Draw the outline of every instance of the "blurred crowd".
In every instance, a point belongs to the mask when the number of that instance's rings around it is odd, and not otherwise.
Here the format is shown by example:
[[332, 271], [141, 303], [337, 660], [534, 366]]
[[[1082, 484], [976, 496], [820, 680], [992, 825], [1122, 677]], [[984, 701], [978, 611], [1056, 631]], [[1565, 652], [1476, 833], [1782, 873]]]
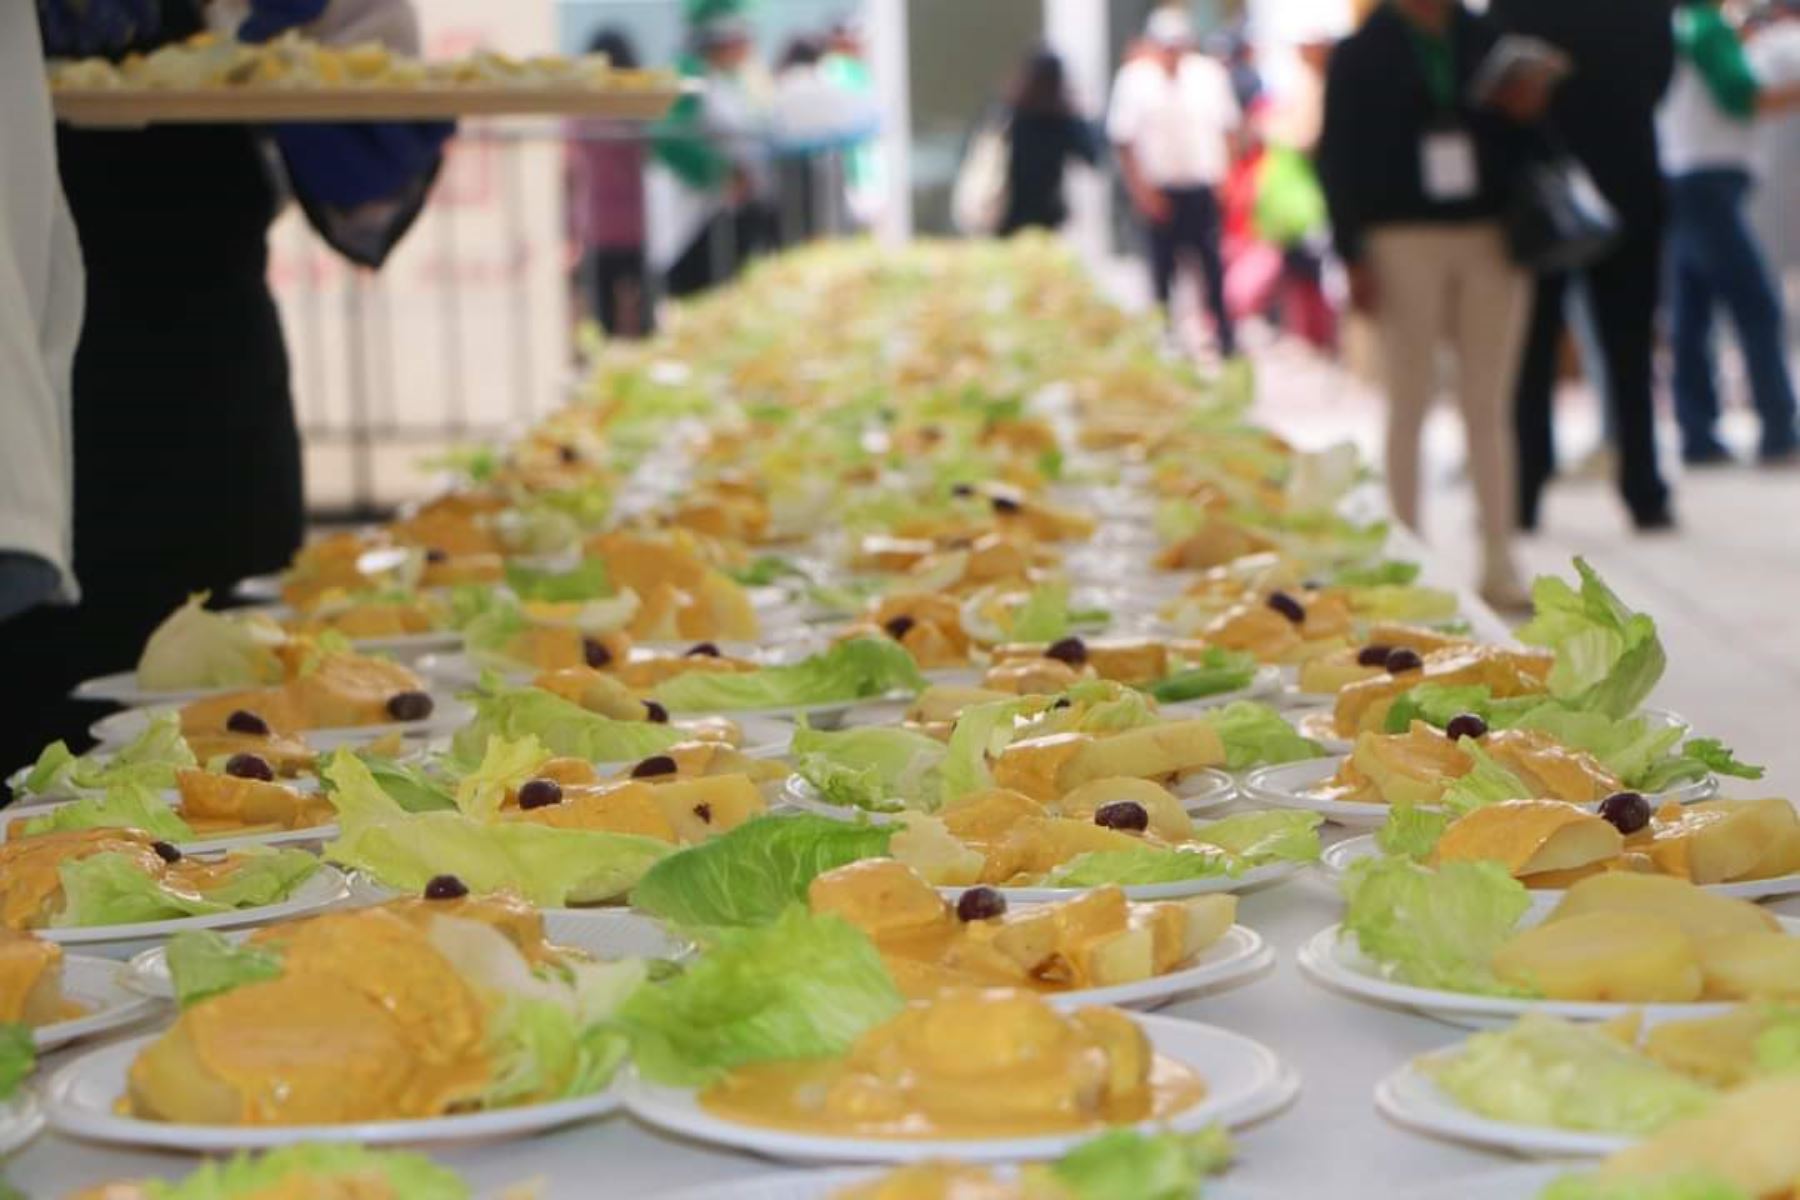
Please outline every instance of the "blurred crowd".
[[1252, 43], [1229, 30], [1202, 41], [1181, 4], [1157, 7], [1119, 65], [1102, 119], [1077, 111], [1053, 53], [1033, 51], [1001, 109], [983, 119], [957, 178], [957, 219], [964, 232], [1001, 234], [1065, 221], [1064, 166], [1110, 160], [1139, 227], [1153, 294], [1169, 322], [1171, 351], [1182, 345], [1174, 281], [1194, 270], [1214, 345], [1225, 358], [1239, 352], [1238, 324], [1255, 316], [1330, 355], [1352, 313], [1375, 330], [1387, 402], [1387, 475], [1395, 515], [1418, 528], [1420, 440], [1425, 414], [1442, 387], [1454, 394], [1468, 431], [1469, 472], [1479, 500], [1484, 596], [1503, 610], [1527, 603], [1513, 560], [1514, 534], [1537, 527], [1543, 493], [1556, 471], [1551, 405], [1569, 330], [1602, 406], [1619, 492], [1637, 531], [1670, 530], [1676, 518], [1655, 443], [1656, 365], [1664, 345], [1683, 462], [1696, 467], [1733, 461], [1720, 438], [1716, 316], [1728, 317], [1760, 426], [1759, 463], [1800, 464], [1800, 446], [1781, 292], [1745, 212], [1756, 178], [1755, 123], [1800, 104], [1800, 4], [1782, 0], [1745, 10], [1719, 0], [1490, 0], [1479, 14], [1460, 0], [1377, 0], [1354, 20], [1297, 32], [1290, 66], [1273, 87], [1259, 73]]

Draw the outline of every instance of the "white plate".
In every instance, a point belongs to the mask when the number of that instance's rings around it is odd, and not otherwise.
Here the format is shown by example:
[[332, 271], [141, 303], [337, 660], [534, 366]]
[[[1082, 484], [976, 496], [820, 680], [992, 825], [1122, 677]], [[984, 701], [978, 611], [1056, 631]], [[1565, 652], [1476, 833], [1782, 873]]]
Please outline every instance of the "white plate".
[[[221, 852], [255, 846], [269, 847], [319, 845], [338, 836], [338, 827], [334, 822], [304, 829], [193, 839], [176, 844], [185, 853]], [[0, 840], [5, 840], [13, 823], [42, 818], [78, 800], [58, 800], [21, 808], [16, 811], [9, 809], [0, 813]], [[163, 794], [166, 801], [178, 794], [171, 791]]]
[[1637, 1135], [1588, 1132], [1519, 1124], [1483, 1116], [1465, 1108], [1445, 1092], [1413, 1062], [1403, 1066], [1383, 1078], [1375, 1087], [1374, 1102], [1379, 1113], [1402, 1126], [1428, 1135], [1533, 1157], [1603, 1157], [1643, 1140]]
[[830, 731], [840, 728], [848, 714], [859, 708], [905, 702], [913, 699], [913, 693], [901, 690], [875, 696], [805, 705], [779, 706], [740, 709], [670, 710], [675, 717], [718, 716], [740, 722], [746, 719], [768, 719], [797, 722], [803, 715], [813, 729]]
[[[782, 785], [780, 799], [790, 807], [836, 820], [851, 822], [866, 818], [870, 823], [880, 825], [898, 823], [904, 814], [900, 812], [865, 810], [831, 803], [821, 797], [815, 786], [798, 774], [792, 774]], [[1185, 777], [1171, 791], [1182, 800], [1184, 810], [1195, 815], [1212, 811], [1230, 804], [1237, 797], [1237, 783], [1228, 773], [1212, 768], [1202, 768]]]
[[[1284, 880], [1298, 872], [1305, 864], [1294, 862], [1275, 862], [1252, 868], [1236, 876], [1222, 875], [1163, 883], [1121, 885], [1126, 898], [1135, 901], [1171, 900], [1206, 894], [1246, 892]], [[1090, 891], [1091, 887], [1002, 886], [995, 889], [1012, 904], [1030, 904], [1066, 900]], [[937, 888], [940, 893], [953, 900], [968, 888], [946, 886]]]
[[0, 1105], [0, 1157], [8, 1156], [26, 1145], [41, 1131], [45, 1122], [44, 1113], [32, 1091], [22, 1088], [12, 1099]]
[[[542, 672], [539, 668], [522, 665], [510, 668], [484, 668], [476, 665], [460, 647], [460, 638], [456, 638], [456, 643], [446, 650], [424, 654], [412, 664], [419, 673], [453, 688], [463, 689], [477, 686], [486, 670], [495, 670], [504, 679], [515, 684], [527, 683]], [[758, 643], [727, 641], [713, 642], [727, 656], [772, 664], [790, 660], [796, 655], [784, 653], [785, 648], [771, 649]], [[659, 656], [681, 656], [705, 639], [697, 639], [687, 642], [658, 642], [636, 643], [633, 654], [640, 650]]]
[[[830, 1200], [849, 1188], [881, 1178], [882, 1170], [867, 1168], [836, 1168], [785, 1173], [757, 1178], [741, 1179], [656, 1193], [650, 1200]], [[1208, 1180], [1204, 1188], [1204, 1200], [1275, 1200], [1273, 1193], [1249, 1189], [1229, 1183]], [[1011, 1178], [1013, 1173], [1004, 1169], [997, 1173], [1003, 1178]]]
[[[394, 733], [408, 738], [427, 737], [452, 732], [473, 718], [474, 710], [462, 700], [433, 691], [434, 708], [431, 715], [419, 721], [382, 723], [374, 725], [305, 730], [299, 738], [316, 751], [324, 752], [347, 746], [364, 745]], [[104, 746], [119, 746], [142, 734], [161, 709], [131, 708], [103, 717], [90, 726], [88, 734]]]
[[[674, 936], [656, 920], [625, 909], [543, 909], [545, 936], [552, 944], [586, 953], [604, 961], [635, 957], [680, 960], [692, 953], [692, 945]], [[135, 955], [123, 968], [118, 981], [135, 994], [160, 999], [173, 999], [175, 995], [166, 954], [166, 947], [158, 945]], [[224, 935], [231, 941], [239, 944], [251, 935], [248, 929]]]
[[[1327, 799], [1309, 794], [1307, 790], [1331, 778], [1343, 763], [1342, 757], [1312, 759], [1256, 769], [1244, 777], [1240, 790], [1244, 798], [1271, 807], [1317, 812], [1333, 823], [1352, 828], [1378, 828], [1385, 823], [1391, 807], [1387, 804]], [[1710, 774], [1704, 778], [1671, 790], [1646, 796], [1654, 808], [1668, 802], [1687, 804], [1707, 799], [1717, 791], [1719, 781]]]
[[[705, 1142], [795, 1161], [908, 1162], [931, 1158], [950, 1158], [981, 1162], [1032, 1160], [1056, 1157], [1092, 1137], [1096, 1130], [1046, 1136], [963, 1140], [860, 1138], [796, 1132], [747, 1125], [714, 1115], [701, 1107], [694, 1091], [651, 1084], [630, 1071], [623, 1084], [628, 1108], [644, 1121], [666, 1131]], [[1158, 1052], [1197, 1070], [1209, 1089], [1203, 1102], [1160, 1123], [1146, 1123], [1144, 1127], [1192, 1131], [1214, 1122], [1237, 1127], [1271, 1116], [1292, 1101], [1300, 1088], [1299, 1076], [1268, 1048], [1243, 1036], [1211, 1026], [1172, 1017], [1135, 1016]]]
[[67, 946], [78, 945], [92, 948], [110, 958], [127, 958], [157, 941], [187, 930], [232, 928], [262, 924], [323, 909], [343, 899], [350, 892], [344, 876], [332, 866], [322, 865], [314, 874], [298, 886], [287, 899], [273, 904], [236, 909], [225, 912], [125, 925], [50, 928], [33, 931], [37, 937]]
[[1543, 1190], [1555, 1180], [1568, 1173], [1571, 1168], [1546, 1164], [1514, 1167], [1407, 1188], [1390, 1193], [1391, 1200], [1537, 1200]]
[[72, 689], [70, 696], [77, 700], [104, 701], [132, 707], [160, 704], [180, 704], [204, 697], [259, 686], [253, 683], [233, 686], [167, 690], [145, 689], [138, 684], [135, 670], [118, 672], [85, 680]]
[[235, 584], [232, 590], [233, 597], [238, 600], [255, 603], [264, 602], [277, 602], [281, 599], [282, 577], [280, 573], [272, 573], [247, 577]]
[[66, 998], [81, 1005], [87, 1012], [83, 1016], [36, 1027], [33, 1031], [36, 1047], [41, 1054], [78, 1039], [127, 1025], [143, 1017], [158, 1007], [157, 1001], [136, 991], [126, 983], [128, 968], [116, 960], [66, 954], [62, 964], [62, 990]]
[[1063, 1009], [1102, 1005], [1145, 1010], [1158, 1008], [1200, 991], [1220, 991], [1247, 983], [1268, 971], [1274, 964], [1276, 954], [1261, 935], [1243, 925], [1234, 925], [1216, 942], [1194, 960], [1191, 966], [1138, 982], [1060, 993], [1043, 993], [1046, 1002]]
[[[1706, 891], [1741, 899], [1758, 900], [1800, 893], [1800, 873], [1765, 879], [1702, 885]], [[1360, 835], [1334, 844], [1322, 854], [1321, 869], [1335, 881], [1340, 880], [1351, 864], [1360, 859], [1378, 857], [1380, 852], [1373, 835]], [[1565, 889], [1530, 889], [1534, 907], [1552, 907], [1562, 899]]]
[[112, 1144], [165, 1147], [196, 1152], [222, 1152], [310, 1143], [413, 1144], [473, 1141], [535, 1133], [610, 1113], [621, 1105], [616, 1085], [592, 1096], [558, 1102], [438, 1118], [308, 1126], [208, 1126], [173, 1124], [116, 1114], [113, 1106], [125, 1093], [129, 1065], [157, 1035], [147, 1035], [104, 1045], [85, 1053], [54, 1073], [42, 1090], [48, 1121], [61, 1133]]
[[[1301, 944], [1295, 957], [1302, 974], [1323, 987], [1367, 1002], [1405, 1008], [1463, 1027], [1486, 1028], [1503, 1025], [1531, 1011], [1581, 1021], [1601, 1021], [1641, 1011], [1649, 1022], [1720, 1015], [1736, 1006], [1727, 1002], [1639, 1004], [1569, 1001], [1469, 994], [1412, 985], [1386, 978], [1380, 966], [1363, 953], [1352, 938], [1340, 937], [1341, 925], [1333, 924]], [[1800, 920], [1778, 918], [1790, 934], [1800, 933]]]

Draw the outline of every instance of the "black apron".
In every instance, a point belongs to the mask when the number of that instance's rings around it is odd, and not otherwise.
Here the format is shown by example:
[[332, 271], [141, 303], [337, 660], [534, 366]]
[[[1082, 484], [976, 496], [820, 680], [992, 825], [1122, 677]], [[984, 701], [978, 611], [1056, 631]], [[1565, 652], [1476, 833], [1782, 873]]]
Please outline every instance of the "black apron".
[[[303, 523], [301, 456], [280, 319], [266, 280], [267, 231], [278, 201], [251, 126], [167, 126], [131, 131], [58, 129], [59, 168], [84, 252], [87, 308], [74, 368], [75, 568], [84, 596], [78, 609], [41, 609], [0, 626], [0, 656], [12, 692], [33, 710], [0, 724], [0, 773], [29, 760], [47, 740], [60, 737], [85, 745], [82, 729], [102, 708], [62, 701], [69, 688], [88, 676], [132, 668], [150, 630], [191, 592], [208, 588], [222, 602], [237, 578], [281, 568], [301, 541]], [[162, 42], [179, 40], [200, 27], [197, 15], [184, 0], [165, 0]]]

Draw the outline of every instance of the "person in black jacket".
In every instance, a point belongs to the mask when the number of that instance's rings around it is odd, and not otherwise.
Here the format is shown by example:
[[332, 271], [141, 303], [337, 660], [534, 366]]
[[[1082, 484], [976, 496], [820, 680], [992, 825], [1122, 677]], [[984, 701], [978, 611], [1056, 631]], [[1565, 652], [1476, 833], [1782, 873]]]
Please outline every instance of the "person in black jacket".
[[1068, 212], [1063, 183], [1065, 166], [1073, 159], [1095, 165], [1099, 155], [1099, 140], [1093, 127], [1077, 113], [1067, 88], [1062, 59], [1049, 49], [1038, 49], [1026, 58], [1010, 101], [1008, 120], [1007, 206], [999, 231], [1004, 237], [1029, 227], [1057, 229], [1067, 220]]
[[[1637, 529], [1654, 530], [1672, 526], [1668, 490], [1658, 469], [1654, 433], [1653, 368], [1654, 328], [1666, 203], [1654, 118], [1675, 65], [1670, 0], [1492, 0], [1489, 16], [1502, 29], [1541, 38], [1563, 50], [1572, 59], [1573, 73], [1557, 90], [1548, 123], [1563, 145], [1584, 165], [1621, 217], [1623, 236], [1614, 249], [1584, 272], [1587, 296], [1605, 368], [1604, 385], [1616, 441], [1619, 487]], [[1516, 398], [1520, 525], [1529, 530], [1537, 526], [1541, 493], [1554, 471], [1551, 404], [1568, 277], [1548, 275], [1539, 281]]]
[[1441, 350], [1452, 351], [1480, 513], [1484, 596], [1497, 607], [1518, 608], [1527, 601], [1513, 562], [1514, 477], [1510, 404], [1527, 315], [1529, 278], [1508, 255], [1501, 217], [1527, 146], [1525, 133], [1505, 117], [1471, 104], [1468, 85], [1496, 40], [1491, 27], [1454, 0], [1389, 0], [1336, 49], [1329, 64], [1318, 164], [1338, 252], [1349, 270], [1353, 306], [1373, 316], [1380, 327], [1389, 403], [1386, 466], [1392, 505], [1398, 519], [1419, 531], [1419, 464], [1422, 423], [1436, 390]]

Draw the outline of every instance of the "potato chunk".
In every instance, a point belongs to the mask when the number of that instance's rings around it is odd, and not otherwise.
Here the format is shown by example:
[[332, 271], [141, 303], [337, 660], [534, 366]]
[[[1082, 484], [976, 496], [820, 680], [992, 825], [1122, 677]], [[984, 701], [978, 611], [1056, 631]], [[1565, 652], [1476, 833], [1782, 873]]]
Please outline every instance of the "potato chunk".
[[1676, 920], [1665, 916], [1598, 910], [1530, 928], [1514, 936], [1496, 951], [1491, 962], [1496, 975], [1508, 983], [1536, 989], [1549, 999], [1608, 1002], [1688, 1002], [1702, 994], [1703, 976], [1692, 941]]

